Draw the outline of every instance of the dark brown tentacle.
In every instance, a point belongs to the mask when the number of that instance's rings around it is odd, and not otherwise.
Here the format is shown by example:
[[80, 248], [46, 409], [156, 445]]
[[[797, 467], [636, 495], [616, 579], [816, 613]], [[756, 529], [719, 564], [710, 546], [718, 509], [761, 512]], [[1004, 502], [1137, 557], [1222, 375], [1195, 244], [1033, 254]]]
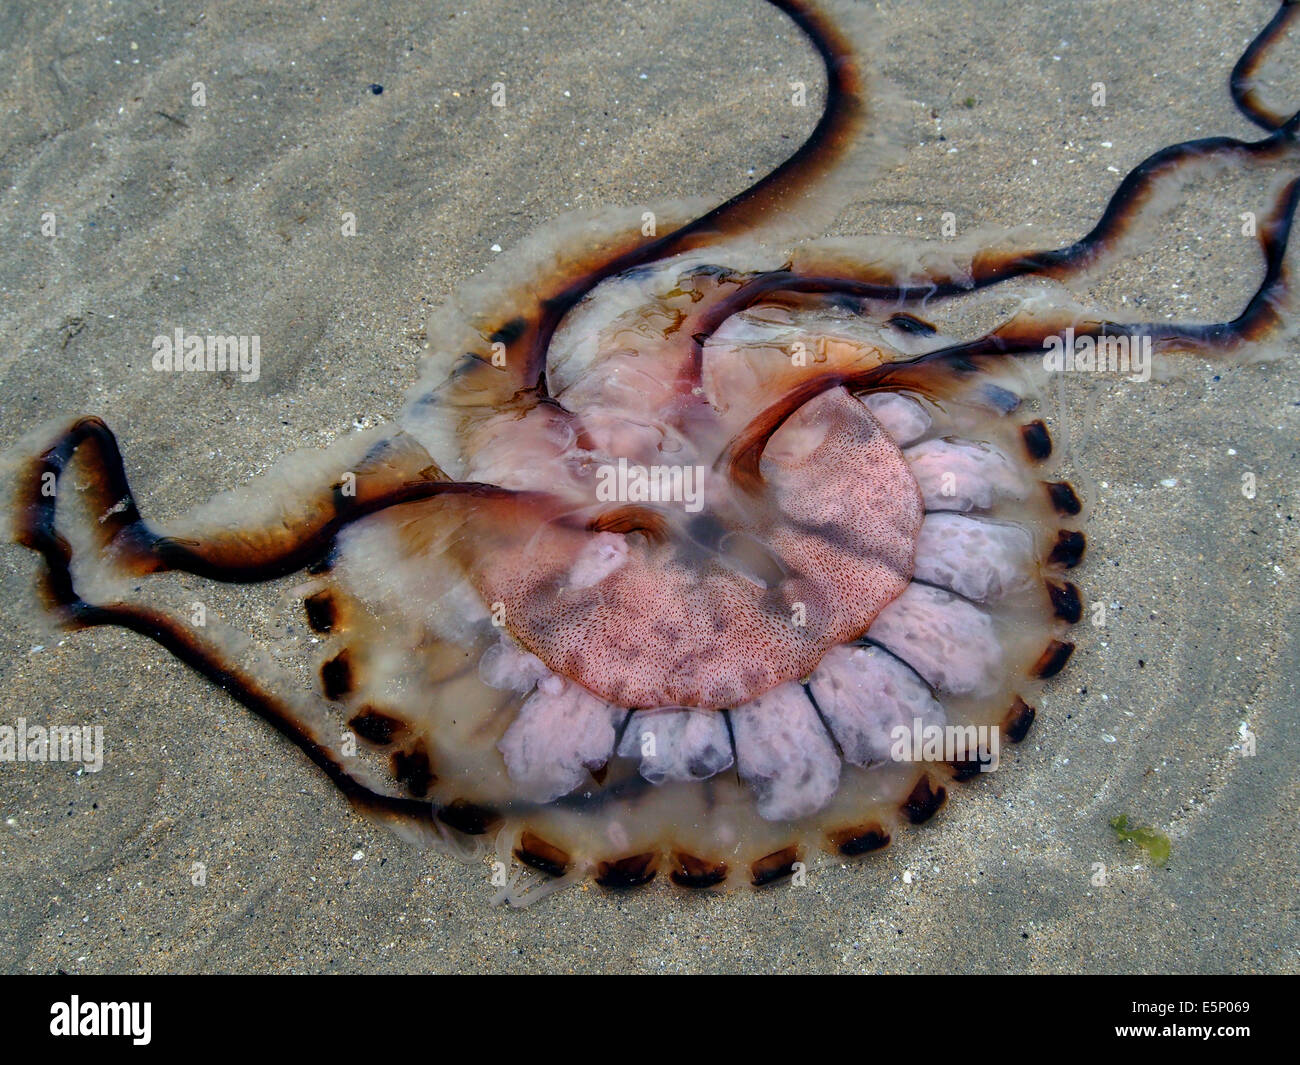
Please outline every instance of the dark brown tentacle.
[[[117, 561], [139, 574], [179, 570], [225, 582], [250, 582], [276, 579], [327, 559], [338, 532], [349, 523], [388, 507], [445, 494], [518, 498], [522, 495], [497, 486], [447, 481], [436, 465], [393, 461], [390, 451], [378, 447], [357, 466], [354, 495], [344, 495], [336, 477], [303, 493], [311, 501], [308, 515], [292, 528], [282, 527], [205, 542], [170, 537], [152, 530], [142, 518], [126, 478], [121, 452], [113, 432], [96, 416], [79, 419], [32, 463], [19, 489], [19, 542], [52, 558], [46, 551], [62, 540], [55, 528], [58, 482], [72, 457], [84, 446], [89, 448], [93, 506], [102, 517], [101, 547], [113, 542], [118, 551]], [[69, 601], [70, 583], [64, 588], [65, 576], [52, 565], [45, 581], [55, 606]], [[56, 489], [45, 493], [51, 475]]]
[[1158, 180], [1188, 162], [1219, 155], [1241, 155], [1248, 158], [1275, 159], [1294, 149], [1300, 118], [1297, 114], [1285, 126], [1261, 141], [1247, 142], [1225, 137], [1209, 138], [1170, 146], [1145, 159], [1122, 181], [1097, 224], [1086, 236], [1064, 248], [1045, 251], [991, 253], [977, 257], [969, 276], [933, 275], [923, 282], [900, 285], [881, 277], [873, 280], [858, 270], [853, 277], [832, 274], [810, 275], [783, 270], [758, 274], [735, 292], [714, 304], [699, 325], [697, 350], [730, 317], [779, 293], [833, 293], [890, 303], [927, 302], [968, 293], [1006, 281], [1031, 276], [1065, 277], [1093, 266], [1127, 234]]
[[1259, 98], [1253, 77], [1272, 46], [1284, 36], [1300, 9], [1295, 0], [1284, 0], [1272, 19], [1247, 48], [1233, 68], [1230, 77], [1230, 93], [1238, 109], [1246, 118], [1267, 131], [1273, 131], [1285, 124], [1288, 118], [1265, 106]]
[[65, 606], [69, 627], [75, 629], [114, 625], [131, 630], [154, 641], [293, 741], [361, 811], [375, 815], [393, 817], [409, 822], [432, 824], [440, 809], [428, 801], [376, 791], [349, 771], [327, 743], [310, 729], [285, 705], [247, 674], [223, 662], [219, 654], [199, 640], [186, 627], [160, 613], [126, 604], [91, 605], [78, 597]]
[[938, 360], [1043, 352], [1046, 339], [1073, 327], [1076, 337], [1149, 337], [1160, 351], [1193, 351], [1203, 354], [1228, 351], [1245, 342], [1258, 340], [1280, 323], [1279, 307], [1291, 289], [1284, 261], [1300, 197], [1300, 177], [1284, 185], [1270, 213], [1259, 228], [1258, 238], [1265, 261], [1265, 272], [1260, 284], [1238, 316], [1225, 322], [1200, 324], [1153, 322], [1120, 323], [1107, 321], [1080, 324], [1067, 312], [1060, 312], [1053, 318], [1016, 319], [977, 340], [922, 355], [916, 359], [879, 368], [881, 378], [892, 377], [891, 372]]
[[108, 498], [125, 501], [125, 505], [103, 522], [119, 535], [140, 525], [140, 518], [122, 468], [121, 456], [111, 431], [98, 418], [83, 418], [33, 464], [31, 474], [19, 489], [23, 518], [18, 541], [41, 554], [44, 561], [43, 590], [50, 605], [57, 610], [65, 627], [74, 630], [112, 624], [128, 629], [155, 641], [295, 742], [352, 801], [365, 808], [419, 821], [431, 821], [435, 810], [430, 804], [378, 793], [352, 776], [324, 743], [295, 717], [291, 710], [249, 676], [223, 663], [219, 655], [196, 638], [187, 628], [157, 612], [123, 604], [98, 605], [85, 602], [75, 590], [71, 575], [72, 553], [69, 543], [54, 528], [55, 493], [47, 496], [40, 491], [47, 472], [58, 478], [77, 447], [88, 442], [100, 465], [100, 476], [92, 480], [92, 491], [97, 504]]
[[[1229, 86], [1240, 109], [1270, 133], [1262, 141], [1250, 142], [1222, 136], [1188, 141], [1166, 147], [1143, 160], [1121, 182], [1095, 226], [1081, 239], [1060, 249], [977, 254], [969, 275], [933, 275], [920, 282], [899, 285], [884, 273], [874, 277], [855, 270], [855, 276], [800, 276], [784, 270], [762, 275], [711, 309], [696, 336], [691, 380], [699, 380], [704, 342], [728, 317], [779, 291], [832, 292], [891, 302], [925, 301], [961, 294], [1018, 278], [1038, 275], [1061, 278], [1093, 267], [1128, 234], [1159, 180], [1187, 163], [1215, 156], [1233, 156], [1271, 161], [1294, 149], [1300, 114], [1285, 119], [1261, 108], [1247, 82], [1267, 51], [1288, 26], [1296, 4], [1285, 0], [1275, 17], [1253, 42], [1235, 68]], [[528, 369], [524, 377], [539, 395], [545, 395], [544, 365], [550, 341], [563, 316], [604, 279], [705, 243], [750, 221], [779, 202], [780, 196], [817, 179], [843, 151], [862, 111], [859, 81], [847, 42], [800, 0], [768, 0], [794, 21], [822, 57], [828, 81], [826, 107], [811, 136], [782, 165], [725, 203], [667, 235], [609, 258], [542, 302], [543, 312], [535, 326], [516, 320], [501, 338], [525, 355]]]
[[[505, 811], [487, 811], [456, 799], [442, 807], [432, 802], [377, 790], [347, 767], [329, 742], [249, 673], [225, 661], [217, 650], [198, 638], [191, 627], [154, 610], [126, 603], [93, 604], [80, 597], [72, 580], [72, 547], [55, 526], [58, 481], [79, 449], [88, 447], [91, 466], [87, 500], [103, 516], [99, 524], [103, 543], [129, 541], [157, 563], [148, 570], [183, 569], [219, 580], [265, 580], [301, 568], [304, 561], [324, 556], [338, 531], [347, 523], [384, 508], [449, 492], [508, 497], [515, 502], [530, 496], [490, 486], [431, 481], [399, 484], [382, 493], [365, 496], [353, 509], [303, 533], [282, 553], [262, 566], [206, 554], [202, 545], [187, 545], [186, 551], [166, 558], [148, 555], [161, 540], [143, 522], [129, 485], [115, 436], [100, 418], [88, 417], [79, 419], [32, 463], [18, 485], [18, 542], [42, 555], [41, 581], [44, 598], [66, 628], [73, 631], [107, 625], [123, 627], [151, 639], [289, 738], [335, 783], [358, 809], [371, 815], [431, 826], [436, 819], [462, 832], [480, 831]], [[527, 811], [533, 803], [509, 803], [510, 811]], [[42, 491], [48, 475], [52, 475], [55, 491]]]
[[80, 597], [72, 583], [72, 548], [55, 527], [58, 481], [77, 450], [88, 446], [93, 470], [89, 488], [91, 505], [103, 515], [100, 525], [105, 542], [126, 536], [143, 545], [158, 541], [143, 522], [127, 480], [116, 438], [100, 418], [89, 417], [80, 419], [32, 463], [18, 490], [19, 518], [18, 541], [43, 556], [42, 589], [47, 601], [70, 630], [115, 624], [149, 638], [221, 688], [296, 743], [352, 801], [362, 808], [419, 822], [431, 822], [437, 810], [429, 803], [379, 793], [350, 774], [323, 740], [297, 719], [290, 707], [273, 697], [254, 678], [222, 662], [220, 655], [197, 638], [191, 630], [160, 613], [128, 604], [91, 604]]
[[827, 82], [826, 100], [820, 119], [806, 140], [778, 167], [730, 199], [674, 231], [603, 262], [543, 301], [540, 321], [514, 338], [514, 346], [527, 361], [526, 378], [540, 394], [545, 394], [544, 362], [553, 336], [564, 316], [602, 281], [623, 272], [698, 247], [716, 242], [720, 235], [741, 232], [755, 225], [764, 215], [779, 211], [784, 199], [820, 179], [850, 146], [864, 110], [859, 76], [849, 47], [834, 27], [803, 0], [767, 0], [790, 19], [818, 53], [824, 65]]
[[829, 373], [807, 379], [753, 419], [720, 455], [714, 469], [725, 470], [740, 486], [752, 492], [762, 485], [759, 465], [766, 442], [795, 411], [825, 391], [842, 385], [859, 391], [888, 385], [928, 391], [922, 368], [942, 363], [958, 370], [975, 371], [977, 357], [1043, 353], [1046, 340], [1073, 327], [1076, 337], [1118, 337], [1149, 336], [1161, 350], [1225, 351], [1262, 336], [1279, 322], [1278, 306], [1288, 291], [1285, 255], [1300, 196], [1300, 177], [1284, 186], [1271, 213], [1260, 228], [1259, 238], [1266, 262], [1265, 277], [1241, 313], [1231, 321], [1199, 325], [1159, 323], [1101, 323], [1079, 324], [1065, 311], [1050, 317], [1019, 317], [976, 340], [875, 367], [855, 374]]
[[[1285, 119], [1260, 110], [1259, 123], [1270, 135], [1255, 143], [1222, 136], [1193, 140], [1169, 146], [1144, 159], [1121, 181], [1098, 222], [1085, 236], [1063, 248], [1033, 251], [990, 252], [977, 255], [968, 275], [931, 275], [923, 281], [900, 285], [883, 273], [873, 277], [858, 269], [853, 276], [802, 276], [785, 270], [756, 277], [729, 298], [715, 303], [695, 335], [691, 380], [700, 378], [704, 342], [732, 315], [778, 292], [836, 292], [868, 299], [901, 303], [946, 298], [1026, 276], [1064, 277], [1092, 268], [1126, 236], [1161, 179], [1186, 164], [1216, 156], [1237, 156], [1263, 161], [1276, 159], [1294, 150], [1300, 114]], [[847, 44], [826, 24], [796, 0], [768, 0], [790, 16], [821, 55], [827, 71], [828, 96], [821, 120], [808, 140], [780, 167], [730, 200], [674, 232], [610, 259], [544, 302], [545, 311], [536, 326], [524, 329], [515, 339], [526, 348], [529, 369], [524, 379], [533, 381], [540, 395], [545, 392], [544, 369], [548, 343], [565, 314], [603, 279], [696, 246], [692, 238], [726, 231], [752, 214], [768, 209], [778, 192], [811, 182], [841, 153], [861, 111], [858, 81]], [[1238, 97], [1247, 78], [1289, 23], [1294, 4], [1288, 0], [1235, 67], [1231, 86], [1239, 107], [1248, 108]], [[1182, 333], [1163, 338], [1173, 341]]]
[[[779, 293], [838, 293], [863, 299], [900, 303], [935, 300], [963, 294], [1014, 279], [1037, 275], [1062, 278], [1097, 265], [1130, 232], [1143, 206], [1148, 202], [1160, 180], [1185, 165], [1215, 156], [1234, 156], [1269, 162], [1295, 150], [1300, 113], [1283, 118], [1259, 106], [1249, 79], [1272, 44], [1282, 36], [1299, 7], [1294, 0], [1285, 0], [1271, 22], [1252, 43], [1234, 68], [1229, 87], [1239, 108], [1270, 135], [1255, 143], [1222, 136], [1183, 142], [1163, 148], [1140, 162], [1120, 183], [1098, 222], [1082, 239], [1055, 250], [984, 253], [975, 257], [968, 275], [929, 275], [924, 281], [899, 285], [883, 271], [874, 276], [857, 269], [852, 277], [831, 274], [811, 276], [783, 270], [758, 275], [727, 298], [717, 302], [707, 311], [695, 336], [693, 373], [697, 381], [702, 371], [703, 345], [729, 317]], [[1245, 312], [1231, 323], [1203, 327], [1103, 324], [1114, 332], [1097, 335], [1132, 335], [1139, 332], [1172, 347], [1181, 342], [1217, 348], [1255, 337], [1277, 321], [1272, 299], [1280, 289], [1281, 261], [1295, 208], [1294, 189], [1288, 185], [1268, 226], [1259, 234], [1270, 273]], [[981, 353], [983, 343], [990, 353], [1004, 353], [995, 335], [975, 343], [969, 353]]]

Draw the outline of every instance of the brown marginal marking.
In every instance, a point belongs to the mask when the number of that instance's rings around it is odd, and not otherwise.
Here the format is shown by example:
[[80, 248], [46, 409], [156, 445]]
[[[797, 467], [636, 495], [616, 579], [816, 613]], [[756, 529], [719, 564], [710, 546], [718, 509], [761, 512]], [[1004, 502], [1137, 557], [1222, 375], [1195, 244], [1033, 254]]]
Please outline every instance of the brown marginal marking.
[[900, 809], [913, 824], [921, 824], [930, 819], [946, 801], [947, 791], [943, 786], [935, 784], [928, 774], [923, 774], [906, 800], [900, 805]]
[[1043, 461], [1051, 455], [1053, 446], [1051, 437], [1044, 422], [1040, 419], [1021, 426], [1021, 434], [1027, 451], [1031, 458], [1037, 461]]
[[670, 873], [671, 882], [683, 887], [695, 889], [706, 889], [722, 883], [727, 878], [727, 866], [721, 862], [711, 862], [677, 850], [672, 856], [674, 867]]
[[980, 775], [983, 763], [976, 759], [958, 760], [946, 762], [952, 772], [952, 780], [959, 782], [966, 782]]
[[1065, 568], [1072, 568], [1080, 562], [1085, 552], [1086, 546], [1086, 540], [1083, 533], [1075, 530], [1061, 529], [1047, 559], [1048, 564], [1061, 566]]
[[571, 860], [570, 856], [559, 848], [543, 840], [528, 829], [521, 834], [520, 843], [513, 853], [519, 861], [550, 876], [557, 877], [563, 876], [568, 870]]
[[495, 810], [475, 804], [463, 799], [457, 799], [437, 809], [437, 818], [445, 824], [458, 831], [471, 836], [484, 834], [500, 822], [501, 817]]
[[1002, 723], [1002, 729], [1008, 740], [1013, 743], [1021, 743], [1026, 736], [1036, 717], [1036, 710], [1017, 696]]
[[754, 861], [751, 865], [751, 882], [756, 887], [762, 887], [793, 874], [795, 864], [799, 859], [798, 845], [791, 845], [783, 849], [771, 853]]
[[338, 624], [339, 614], [337, 603], [331, 591], [325, 590], [307, 597], [303, 602], [309, 626], [316, 632], [326, 634], [333, 632]]
[[603, 861], [598, 864], [595, 878], [597, 883], [608, 888], [623, 889], [641, 886], [649, 883], [657, 875], [658, 853], [648, 852], [612, 861]]
[[366, 704], [348, 722], [350, 728], [367, 741], [382, 746], [393, 742], [394, 738], [405, 732], [407, 727], [404, 722], [395, 717]]
[[1063, 668], [1074, 650], [1074, 643], [1052, 639], [1031, 670], [1031, 674], [1037, 678], [1044, 679], [1054, 676]]
[[355, 689], [354, 672], [349, 651], [345, 648], [334, 657], [323, 664], [320, 669], [320, 677], [325, 696], [332, 701], [336, 701]]
[[391, 761], [393, 773], [396, 779], [405, 786], [408, 792], [415, 797], [424, 799], [436, 777], [432, 770], [430, 759], [423, 741], [418, 741], [410, 750], [394, 752]]
[[1082, 505], [1073, 487], [1067, 482], [1044, 482], [1051, 504], [1060, 515], [1074, 516], [1080, 513]]
[[860, 855], [884, 848], [891, 842], [891, 835], [879, 823], [872, 823], [845, 828], [828, 833], [828, 837], [840, 854], [851, 857]]
[[1080, 620], [1083, 610], [1082, 600], [1077, 586], [1070, 582], [1047, 580], [1046, 585], [1056, 617], [1073, 624]]

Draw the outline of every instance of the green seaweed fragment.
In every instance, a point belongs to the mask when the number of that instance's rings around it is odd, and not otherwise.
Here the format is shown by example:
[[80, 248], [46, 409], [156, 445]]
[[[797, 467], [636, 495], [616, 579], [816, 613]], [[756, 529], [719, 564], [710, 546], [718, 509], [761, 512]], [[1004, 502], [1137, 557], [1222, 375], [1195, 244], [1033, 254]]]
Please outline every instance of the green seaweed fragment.
[[1130, 827], [1128, 815], [1122, 814], [1112, 819], [1109, 823], [1120, 841], [1134, 842], [1147, 851], [1156, 867], [1164, 866], [1170, 855], [1171, 843], [1169, 837], [1150, 827]]

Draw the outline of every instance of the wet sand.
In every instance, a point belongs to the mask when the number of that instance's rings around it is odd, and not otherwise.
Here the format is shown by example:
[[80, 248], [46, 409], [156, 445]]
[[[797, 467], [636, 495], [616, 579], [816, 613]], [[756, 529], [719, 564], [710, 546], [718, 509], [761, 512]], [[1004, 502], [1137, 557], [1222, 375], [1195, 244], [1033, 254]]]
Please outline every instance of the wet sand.
[[[1300, 345], [1288, 340], [1282, 359], [1243, 367], [1188, 359], [1171, 379], [1132, 386], [1108, 376], [1070, 378], [1064, 408], [1045, 410], [1091, 511], [1089, 560], [1075, 578], [1091, 601], [1107, 604], [1106, 626], [1080, 625], [1074, 661], [1049, 689], [1032, 732], [995, 773], [955, 790], [941, 815], [863, 863], [819, 862], [805, 886], [696, 898], [657, 884], [634, 895], [573, 888], [522, 912], [489, 908], [488, 866], [416, 849], [359, 816], [297, 749], [154, 645], [121, 630], [53, 634], [33, 604], [34, 555], [0, 548], [0, 720], [103, 725], [104, 770], [0, 762], [0, 970], [26, 972], [363, 971], [1294, 972], [1300, 969], [1296, 598]], [[53, 14], [30, 2], [0, 12], [0, 325], [0, 449], [48, 417], [97, 412], [119, 433], [138, 500], [160, 521], [251, 477], [284, 454], [395, 416], [415, 375], [429, 307], [541, 224], [573, 208], [733, 194], [790, 152], [817, 116], [788, 106], [789, 81], [821, 82], [816, 58], [780, 14], [755, 1], [324, 3], [294, 14], [250, 4], [72, 3]], [[1172, 141], [1221, 133], [1254, 138], [1225, 91], [1231, 63], [1272, 14], [1273, 4], [906, 2], [875, 3], [874, 66], [897, 88], [898, 166], [864, 184], [831, 231], [935, 239], [945, 210], [965, 228], [1031, 226], [1036, 244], [1055, 245], [1087, 232], [1124, 171]], [[1259, 281], [1260, 261], [1237, 216], [1267, 205], [1230, 173], [1152, 239], [1152, 250], [1096, 282], [1091, 294], [1131, 317], [1211, 319], [1235, 315]], [[259, 381], [152, 372], [150, 339], [175, 328], [261, 335]], [[1172, 858], [1159, 869], [1107, 827], [1121, 813], [1170, 836]], [[1268, 67], [1279, 106], [1300, 98], [1294, 46], [1288, 69]], [[1258, 739], [1254, 758], [1238, 750], [1243, 721]], [[340, 238], [343, 212], [356, 214], [357, 237]], [[507, 107], [489, 105], [492, 83], [507, 85]]]

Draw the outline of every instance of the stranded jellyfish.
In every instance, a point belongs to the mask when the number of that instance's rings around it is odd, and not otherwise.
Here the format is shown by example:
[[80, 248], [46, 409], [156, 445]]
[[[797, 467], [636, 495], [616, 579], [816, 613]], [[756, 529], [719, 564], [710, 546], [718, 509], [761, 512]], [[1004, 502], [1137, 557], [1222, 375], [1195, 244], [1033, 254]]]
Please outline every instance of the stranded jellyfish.
[[[1033, 406], [1049, 352], [1136, 369], [1137, 352], [1223, 352], [1252, 342], [1280, 323], [1286, 241], [1297, 197], [1295, 119], [1263, 104], [1252, 75], [1296, 9], [1285, 4], [1233, 70], [1232, 98], [1263, 134], [1253, 141], [1214, 136], [1161, 149], [1123, 178], [1093, 230], [1058, 250], [906, 249], [874, 239], [793, 239], [781, 220], [801, 217], [841, 180], [869, 128], [867, 98], [847, 42], [826, 18], [797, 0], [772, 0], [817, 49], [826, 70], [825, 110], [808, 140], [780, 167], [737, 196], [693, 218], [664, 207], [652, 228], [622, 212], [586, 215], [549, 228], [433, 316], [429, 355], [398, 423], [348, 437], [323, 453], [293, 455], [253, 484], [220, 496], [163, 529], [147, 522], [131, 494], [114, 434], [94, 416], [40, 431], [20, 452], [13, 503], [17, 540], [41, 554], [43, 598], [68, 629], [117, 624], [155, 640], [293, 740], [366, 813], [461, 853], [494, 854], [511, 870], [497, 897], [518, 905], [583, 877], [626, 889], [660, 878], [690, 890], [777, 882], [817, 851], [863, 856], [938, 811], [953, 784], [989, 767], [1032, 726], [1036, 693], [1067, 664], [1083, 598], [1069, 574], [1085, 555], [1081, 498], [1053, 472], [1052, 436]], [[1118, 255], [1135, 222], [1193, 168], [1225, 164], [1276, 168], [1283, 179], [1257, 234], [1265, 265], [1262, 283], [1235, 320], [1209, 324], [1104, 321], [1048, 287]], [[267, 583], [271, 599], [290, 595], [315, 637], [271, 653], [245, 634], [186, 616], [184, 596], [207, 582]], [[1009, 290], [1019, 301], [976, 333], [959, 335], [933, 321], [958, 303], [986, 312]]]

